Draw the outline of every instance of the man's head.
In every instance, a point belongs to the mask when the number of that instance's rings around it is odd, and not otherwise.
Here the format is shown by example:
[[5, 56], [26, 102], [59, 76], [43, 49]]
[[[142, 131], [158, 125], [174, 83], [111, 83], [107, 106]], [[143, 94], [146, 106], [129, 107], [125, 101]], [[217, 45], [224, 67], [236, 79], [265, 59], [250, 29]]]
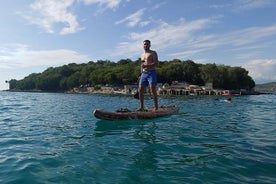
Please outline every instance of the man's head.
[[145, 50], [149, 50], [149, 49], [151, 45], [151, 44], [150, 40], [144, 40], [143, 42], [143, 46]]

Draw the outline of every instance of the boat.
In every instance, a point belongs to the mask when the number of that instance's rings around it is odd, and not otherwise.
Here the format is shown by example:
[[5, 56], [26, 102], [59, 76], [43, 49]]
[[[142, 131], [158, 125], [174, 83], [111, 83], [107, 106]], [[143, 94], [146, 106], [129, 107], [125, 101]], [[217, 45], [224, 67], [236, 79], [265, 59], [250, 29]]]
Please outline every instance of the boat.
[[239, 91], [234, 91], [227, 90], [223, 91], [224, 92], [220, 95], [225, 96], [241, 96], [241, 92]]
[[155, 112], [154, 108], [150, 108], [143, 111], [132, 111], [128, 109], [121, 109], [114, 111], [106, 111], [99, 109], [95, 109], [93, 113], [95, 117], [99, 119], [110, 120], [122, 120], [141, 119], [151, 119], [160, 117], [170, 115], [179, 111], [179, 107], [175, 106], [161, 106]]
[[120, 94], [125, 95], [130, 94], [128, 92], [124, 91], [125, 90], [119, 91], [120, 90], [116, 91], [114, 89], [113, 93], [116, 94]]

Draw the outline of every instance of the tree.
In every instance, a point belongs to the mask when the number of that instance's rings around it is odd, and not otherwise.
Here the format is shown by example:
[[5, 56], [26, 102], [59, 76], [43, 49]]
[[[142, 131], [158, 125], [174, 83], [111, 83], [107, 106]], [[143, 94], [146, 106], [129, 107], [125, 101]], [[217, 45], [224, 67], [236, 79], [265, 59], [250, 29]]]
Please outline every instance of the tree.
[[82, 85], [82, 83], [85, 77], [83, 76], [82, 76], [81, 72], [75, 72], [75, 73], [71, 75], [67, 78], [66, 83], [68, 88], [71, 89], [75, 87], [80, 87], [78, 86]]
[[[137, 79], [141, 72], [140, 63], [141, 65], [141, 59], [139, 58], [134, 62], [129, 59], [122, 59], [116, 63], [108, 60], [100, 60], [96, 62], [91, 61], [85, 64], [85, 63], [80, 64], [72, 63], [55, 68], [51, 67], [40, 73], [30, 75], [21, 80], [15, 80], [15, 79], [8, 81], [9, 83], [10, 89], [27, 90], [58, 91], [64, 91], [87, 84], [98, 85], [103, 85], [107, 84], [114, 85], [118, 85], [136, 83]], [[170, 83], [175, 80], [188, 82], [192, 84], [202, 85], [207, 82], [212, 82], [215, 88], [232, 89], [238, 89], [245, 88], [250, 89], [255, 86], [254, 80], [249, 76], [247, 71], [243, 68], [212, 64], [197, 64], [191, 60], [182, 61], [178, 59], [175, 59], [171, 61], [159, 61], [159, 64], [157, 68], [158, 78], [158, 82], [163, 83]]]
[[248, 89], [249, 88], [253, 88], [255, 85], [255, 83], [249, 75], [248, 77], [248, 70], [247, 72], [244, 68], [238, 67], [232, 67], [231, 69], [230, 67], [228, 71], [229, 75], [229, 79], [230, 83], [229, 84], [229, 88], [234, 89], [240, 89], [244, 88]]
[[38, 83], [38, 89], [45, 91], [58, 91], [60, 90], [60, 86], [59, 84], [62, 77], [62, 76], [56, 73], [55, 73], [51, 75], [46, 75], [41, 77]]
[[[73, 74], [75, 71], [72, 66], [71, 68], [69, 65], [65, 65], [61, 67], [60, 70], [60, 74], [65, 77], [67, 77]], [[71, 66], [73, 65], [72, 63]]]
[[175, 62], [171, 64], [166, 67], [166, 73], [165, 73], [167, 80], [171, 82], [172, 81], [182, 80], [183, 78], [182, 71], [183, 73], [183, 67], [182, 63], [176, 62]]
[[213, 83], [213, 86], [217, 88], [220, 87], [219, 84], [219, 72], [217, 67], [216, 64], [207, 64], [205, 65], [201, 65], [200, 72], [201, 77], [205, 83]]
[[17, 80], [16, 79], [12, 79], [8, 81], [9, 85], [9, 89], [11, 90], [16, 89]]
[[184, 81], [188, 82], [192, 84], [196, 84], [198, 85], [203, 84], [203, 80], [200, 77], [200, 73], [199, 66], [197, 64], [190, 60], [186, 60], [188, 61], [183, 62], [183, 70], [182, 74], [183, 74]]

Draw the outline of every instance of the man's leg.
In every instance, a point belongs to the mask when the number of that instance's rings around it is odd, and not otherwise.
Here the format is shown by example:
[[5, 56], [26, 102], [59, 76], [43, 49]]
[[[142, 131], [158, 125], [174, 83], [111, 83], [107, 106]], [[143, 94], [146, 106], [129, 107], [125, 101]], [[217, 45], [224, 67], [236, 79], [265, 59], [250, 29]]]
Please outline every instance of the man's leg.
[[153, 98], [154, 102], [155, 110], [158, 110], [158, 100], [157, 96], [156, 85], [152, 84], [150, 85], [151, 93], [153, 94]]
[[144, 91], [146, 86], [140, 84], [139, 87], [139, 93], [140, 107], [138, 110], [144, 110]]

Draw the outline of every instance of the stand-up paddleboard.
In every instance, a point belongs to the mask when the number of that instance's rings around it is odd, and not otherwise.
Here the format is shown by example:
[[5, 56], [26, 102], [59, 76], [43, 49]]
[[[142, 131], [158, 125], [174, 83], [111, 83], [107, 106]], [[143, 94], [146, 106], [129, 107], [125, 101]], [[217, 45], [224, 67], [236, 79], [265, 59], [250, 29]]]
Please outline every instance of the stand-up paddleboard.
[[175, 106], [160, 106], [156, 112], [154, 109], [155, 108], [151, 108], [144, 110], [146, 111], [131, 111], [127, 109], [120, 109], [116, 111], [111, 112], [105, 111], [98, 109], [94, 110], [94, 112], [93, 113], [96, 118], [107, 120], [120, 120], [139, 119], [150, 119], [165, 116], [170, 115], [177, 112], [179, 109], [179, 107]]

